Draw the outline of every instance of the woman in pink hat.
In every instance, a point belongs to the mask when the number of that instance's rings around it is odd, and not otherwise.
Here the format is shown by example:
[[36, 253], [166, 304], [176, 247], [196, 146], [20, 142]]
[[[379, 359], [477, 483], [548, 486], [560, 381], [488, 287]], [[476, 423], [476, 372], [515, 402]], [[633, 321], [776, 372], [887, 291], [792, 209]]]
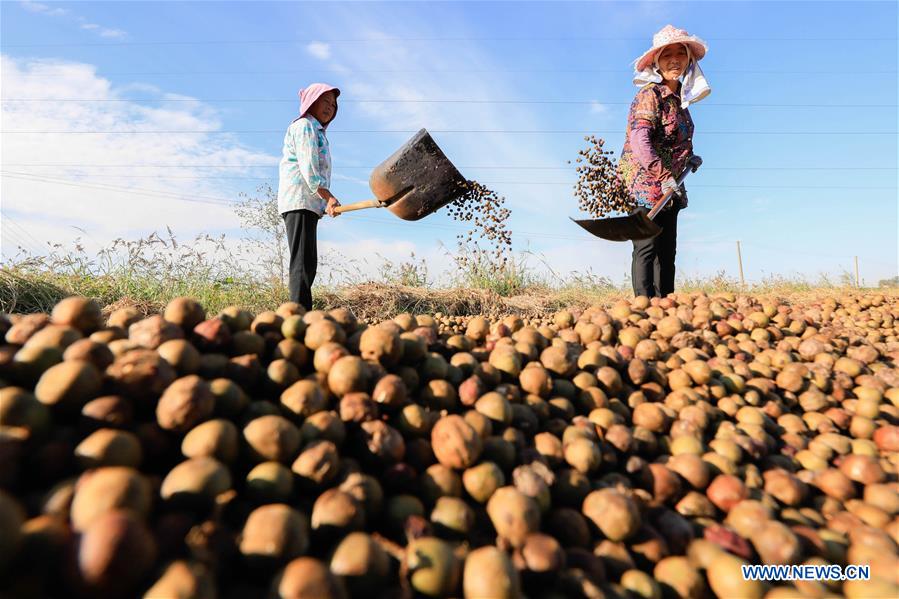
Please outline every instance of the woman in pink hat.
[[285, 221], [290, 253], [289, 272], [289, 286], [290, 300], [301, 304], [308, 310], [312, 309], [311, 289], [317, 268], [317, 225], [324, 212], [333, 217], [338, 216], [334, 210], [341, 204], [330, 191], [331, 175], [331, 158], [326, 130], [336, 115], [339, 89], [322, 83], [315, 83], [299, 91], [300, 105], [300, 116], [291, 123], [284, 138], [282, 156], [279, 167], [278, 209]]
[[632, 195], [640, 210], [650, 210], [671, 189], [678, 195], [653, 219], [662, 229], [662, 233], [651, 239], [633, 241], [632, 280], [635, 296], [663, 297], [674, 291], [677, 215], [687, 204], [686, 188], [677, 185], [677, 178], [687, 167], [695, 171], [703, 161], [693, 151], [694, 125], [687, 106], [705, 98], [711, 91], [698, 64], [707, 52], [707, 45], [701, 39], [669, 24], [653, 36], [653, 46], [636, 60], [634, 82], [640, 88], [630, 107], [625, 141], [618, 167], [619, 176]]

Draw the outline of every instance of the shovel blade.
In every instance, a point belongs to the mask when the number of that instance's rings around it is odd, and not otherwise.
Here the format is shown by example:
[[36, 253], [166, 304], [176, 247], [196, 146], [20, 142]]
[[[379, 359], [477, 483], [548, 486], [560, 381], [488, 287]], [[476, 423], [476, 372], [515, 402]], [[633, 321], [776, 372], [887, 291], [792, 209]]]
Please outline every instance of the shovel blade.
[[611, 241], [623, 241], [649, 239], [661, 233], [661, 228], [646, 216], [642, 211], [632, 215], [602, 219], [572, 220], [594, 236]]
[[425, 129], [421, 130], [392, 155], [374, 169], [370, 177], [369, 185], [374, 194], [393, 214], [402, 219], [412, 221], [418, 220], [438, 210], [461, 196], [467, 189], [466, 180], [445, 155]]

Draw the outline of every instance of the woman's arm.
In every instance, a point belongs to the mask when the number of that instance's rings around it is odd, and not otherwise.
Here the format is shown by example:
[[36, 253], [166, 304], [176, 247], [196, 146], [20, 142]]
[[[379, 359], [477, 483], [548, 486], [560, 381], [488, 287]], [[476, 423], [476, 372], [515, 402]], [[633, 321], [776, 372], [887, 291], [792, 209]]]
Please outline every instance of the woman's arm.
[[672, 177], [672, 173], [664, 168], [662, 161], [653, 147], [651, 141], [651, 134], [653, 126], [650, 121], [643, 119], [638, 119], [631, 129], [628, 138], [632, 153], [643, 169], [650, 173], [652, 177], [658, 180], [664, 180]]
[[320, 190], [325, 184], [325, 179], [321, 173], [318, 142], [315, 130], [311, 123], [304, 120], [303, 125], [300, 129], [296, 143], [296, 151], [299, 171], [309, 189], [324, 199], [329, 199], [321, 195]]
[[333, 211], [341, 205], [338, 199], [326, 188], [320, 186], [317, 192], [319, 196], [327, 202], [325, 212], [330, 216], [334, 217], [339, 215]]
[[631, 106], [629, 116], [630, 130], [628, 138], [632, 153], [642, 168], [650, 173], [653, 178], [660, 180], [671, 178], [671, 173], [665, 169], [660, 158], [651, 143], [651, 133], [661, 123], [659, 99], [651, 87], [645, 87], [639, 91]]
[[331, 216], [336, 216], [334, 209], [341, 204], [325, 185], [326, 181], [321, 172], [321, 168], [317, 135], [313, 126], [307, 121], [301, 129], [296, 149], [299, 169], [302, 176], [310, 190], [326, 201], [325, 212]]

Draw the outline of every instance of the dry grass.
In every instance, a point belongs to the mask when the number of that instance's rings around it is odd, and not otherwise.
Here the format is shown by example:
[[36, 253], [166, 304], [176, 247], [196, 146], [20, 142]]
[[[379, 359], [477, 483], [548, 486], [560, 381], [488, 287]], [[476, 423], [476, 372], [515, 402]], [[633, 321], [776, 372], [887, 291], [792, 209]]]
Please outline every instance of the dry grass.
[[[494, 317], [513, 313], [528, 318], [544, 317], [564, 308], [595, 305], [610, 306], [620, 299], [630, 299], [633, 295], [628, 289], [579, 287], [574, 285], [556, 288], [540, 285], [531, 286], [514, 295], [504, 296], [490, 289], [454, 288], [427, 288], [370, 282], [315, 291], [315, 308], [327, 309], [341, 307], [348, 308], [361, 319], [369, 322], [391, 318], [401, 313], [426, 314], [440, 313], [451, 316], [468, 316], [480, 314]], [[153, 288], [150, 296], [139, 293], [115, 295], [108, 292], [121, 286], [57, 275], [44, 277], [34, 274], [25, 274], [3, 267], [0, 271], [0, 308], [5, 312], [49, 312], [53, 305], [66, 296], [77, 294], [97, 298], [107, 313], [124, 306], [135, 306], [144, 314], [160, 312], [168, 301], [181, 294], [195, 297], [213, 314], [230, 305], [238, 305], [255, 312], [272, 309], [287, 299], [287, 290], [281, 286], [237, 286], [200, 288], [196, 286], [175, 286], [165, 290]], [[766, 284], [749, 288], [741, 292], [736, 289], [722, 289], [714, 285], [702, 288], [694, 286], [681, 292], [732, 293], [774, 298], [794, 303], [807, 303], [856, 291], [845, 287], [814, 287], [784, 283], [779, 285]], [[899, 289], [873, 289], [860, 292], [898, 296]], [[101, 288], [106, 291], [102, 294], [94, 293]]]
[[526, 317], [537, 317], [552, 313], [566, 307], [584, 307], [597, 303], [612, 303], [617, 297], [611, 294], [602, 297], [584, 293], [580, 295], [538, 287], [527, 289], [522, 293], [509, 296], [503, 296], [489, 289], [456, 288], [430, 289], [375, 283], [366, 283], [323, 292], [316, 297], [316, 305], [320, 302], [322, 307], [345, 307], [364, 320], [377, 320], [392, 317], [400, 313], [431, 314], [440, 313], [451, 316], [467, 316], [479, 314], [496, 316], [514, 313]]
[[225, 245], [223, 237], [200, 236], [189, 243], [178, 242], [172, 236], [162, 237], [154, 233], [146, 238], [135, 241], [118, 239], [95, 255], [89, 255], [77, 241], [72, 249], [53, 244], [47, 253], [40, 255], [20, 253], [0, 266], [0, 312], [47, 312], [61, 299], [70, 295], [82, 295], [94, 298], [104, 306], [124, 301], [154, 311], [165, 305], [172, 297], [193, 296], [212, 311], [233, 304], [260, 307], [286, 301], [288, 290], [278, 279], [250, 275], [254, 256], [237, 254]]
[[[0, 312], [49, 312], [58, 301], [73, 294], [95, 298], [108, 312], [125, 305], [135, 306], [145, 314], [159, 312], [175, 296], [194, 296], [212, 315], [232, 304], [257, 312], [271, 309], [288, 300], [288, 290], [280, 279], [252, 273], [252, 257], [236, 255], [226, 249], [221, 240], [204, 237], [187, 244], [154, 235], [134, 242], [119, 241], [90, 258], [80, 246], [69, 249], [54, 245], [45, 256], [20, 255], [0, 266]], [[450, 287], [432, 286], [425, 261], [385, 262], [377, 282], [366, 281], [361, 272], [344, 279], [348, 282], [317, 287], [314, 293], [316, 308], [346, 307], [365, 321], [383, 320], [404, 312], [466, 316], [481, 314], [493, 317], [514, 313], [527, 318], [540, 318], [567, 307], [607, 306], [632, 296], [628, 282], [618, 284], [589, 272], [559, 276], [539, 257], [526, 252], [503, 268], [486, 268], [484, 264], [455, 273]], [[677, 287], [680, 292], [743, 293], [803, 303], [850, 291], [845, 279], [836, 282], [825, 279], [814, 281], [772, 278], [742, 290], [737, 282], [720, 273], [709, 278], [680, 280]], [[869, 291], [893, 295], [899, 292], [896, 288]], [[528, 259], [541, 261], [544, 268], [536, 269]]]

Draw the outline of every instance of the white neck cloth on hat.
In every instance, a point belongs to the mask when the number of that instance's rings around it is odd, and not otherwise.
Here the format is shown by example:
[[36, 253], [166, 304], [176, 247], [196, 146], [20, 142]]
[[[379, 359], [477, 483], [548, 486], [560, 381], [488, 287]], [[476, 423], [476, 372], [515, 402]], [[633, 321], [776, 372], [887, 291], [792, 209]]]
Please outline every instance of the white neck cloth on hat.
[[[693, 59], [689, 46], [686, 46], [690, 63], [681, 80], [681, 107], [685, 108], [700, 101], [710, 94], [711, 89], [699, 65], [698, 61]], [[635, 71], [633, 81], [636, 86], [641, 87], [649, 83], [659, 83], [663, 81], [658, 65], [658, 57], [651, 66], [642, 71]]]

